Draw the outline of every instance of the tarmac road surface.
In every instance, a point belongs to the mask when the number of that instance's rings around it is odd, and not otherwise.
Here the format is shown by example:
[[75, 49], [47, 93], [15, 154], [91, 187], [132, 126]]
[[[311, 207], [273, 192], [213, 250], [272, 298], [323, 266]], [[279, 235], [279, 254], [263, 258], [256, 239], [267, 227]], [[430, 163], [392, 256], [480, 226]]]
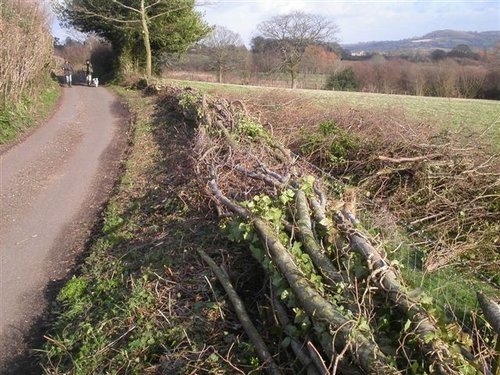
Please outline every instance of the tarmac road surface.
[[125, 109], [108, 89], [75, 85], [70, 88], [64, 86], [60, 106], [50, 119], [21, 142], [0, 153], [0, 374], [36, 373], [41, 371], [31, 361], [28, 349], [41, 342], [48, 305], [58, 280], [64, 279], [70, 272], [77, 256], [81, 254], [102, 206], [108, 197], [118, 173], [121, 158], [126, 145], [127, 118]]

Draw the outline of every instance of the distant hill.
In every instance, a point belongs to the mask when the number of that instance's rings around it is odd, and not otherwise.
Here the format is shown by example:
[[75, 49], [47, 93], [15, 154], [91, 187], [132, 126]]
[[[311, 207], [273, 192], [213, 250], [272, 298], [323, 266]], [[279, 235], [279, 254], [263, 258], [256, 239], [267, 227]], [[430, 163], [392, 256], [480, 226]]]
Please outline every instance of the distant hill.
[[500, 42], [500, 31], [473, 32], [449, 30], [434, 31], [422, 36], [408, 39], [404, 39], [397, 41], [377, 41], [352, 44], [341, 44], [342, 48], [355, 52], [365, 51], [366, 52], [391, 52], [404, 50], [423, 49], [440, 49], [449, 50], [460, 44], [465, 44], [474, 49], [488, 49]]

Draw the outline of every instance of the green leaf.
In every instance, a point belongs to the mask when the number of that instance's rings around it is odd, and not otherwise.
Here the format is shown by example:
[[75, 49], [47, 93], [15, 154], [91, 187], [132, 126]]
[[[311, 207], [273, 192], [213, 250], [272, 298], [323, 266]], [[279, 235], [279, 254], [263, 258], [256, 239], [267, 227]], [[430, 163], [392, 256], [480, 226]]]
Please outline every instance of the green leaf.
[[406, 332], [407, 332], [411, 325], [411, 320], [408, 319], [405, 323], [404, 328], [403, 326], [403, 331]]
[[301, 189], [307, 195], [308, 195], [312, 194], [313, 190], [313, 185], [315, 181], [315, 177], [310, 175], [304, 177]]
[[281, 345], [283, 348], [287, 348], [291, 343], [291, 338], [287, 336], [288, 337], [285, 337], [281, 343]]

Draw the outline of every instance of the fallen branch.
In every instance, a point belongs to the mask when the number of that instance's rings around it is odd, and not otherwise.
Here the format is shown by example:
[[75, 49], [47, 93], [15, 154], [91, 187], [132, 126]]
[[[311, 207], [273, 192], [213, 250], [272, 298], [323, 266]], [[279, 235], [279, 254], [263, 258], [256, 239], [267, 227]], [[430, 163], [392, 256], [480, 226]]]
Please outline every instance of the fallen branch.
[[299, 190], [295, 193], [296, 203], [296, 208], [297, 222], [299, 229], [299, 235], [302, 240], [305, 249], [315, 266], [329, 283], [330, 285], [334, 285], [339, 282], [345, 281], [341, 274], [334, 266], [328, 257], [325, 255], [323, 250], [315, 238], [312, 229], [309, 207], [308, 206], [307, 199], [303, 191]]
[[259, 358], [267, 368], [268, 372], [273, 375], [280, 375], [281, 371], [274, 361], [262, 338], [253, 324], [246, 311], [245, 307], [224, 271], [214, 262], [212, 258], [201, 249], [197, 249], [198, 253], [209, 266], [214, 273], [226, 292], [235, 310], [239, 320], [253, 344], [256, 352]]
[[[347, 344], [352, 343], [351, 358], [360, 365], [362, 369], [368, 373], [400, 374], [397, 370], [392, 366], [375, 342], [356, 331], [355, 322], [347, 319], [337, 311], [335, 307], [317, 292], [304, 277], [287, 250], [281, 243], [267, 223], [258, 218], [253, 221], [254, 227], [259, 235], [263, 244], [267, 249], [274, 263], [288, 282], [303, 309], [313, 321], [325, 323], [331, 326], [331, 330], [338, 333], [334, 337], [335, 346], [342, 350]], [[330, 347], [324, 347], [324, 351], [329, 351]], [[330, 357], [335, 354], [330, 352]]]
[[500, 306], [495, 302], [489, 299], [483, 294], [480, 292], [477, 293], [477, 298], [480, 306], [488, 323], [490, 324], [497, 335], [496, 340], [495, 351], [495, 355], [493, 359], [492, 373], [496, 375], [500, 375]]
[[467, 362], [463, 358], [456, 353], [458, 365], [455, 363], [454, 358], [449, 347], [439, 336], [437, 327], [433, 318], [418, 302], [411, 299], [401, 286], [402, 284], [399, 277], [387, 261], [381, 254], [370, 242], [368, 238], [356, 229], [353, 228], [349, 220], [344, 217], [341, 212], [337, 211], [334, 216], [340, 231], [345, 235], [349, 242], [351, 249], [362, 256], [366, 261], [371, 272], [370, 276], [374, 281], [380, 291], [386, 294], [389, 298], [410, 320], [413, 327], [414, 333], [419, 339], [420, 347], [427, 359], [429, 365], [435, 365], [437, 373], [444, 375], [456, 374], [460, 374], [459, 365]]
[[[290, 340], [290, 345], [294, 353], [299, 361], [304, 367], [307, 371], [307, 375], [314, 375], [325, 374], [322, 370], [321, 364], [319, 364], [321, 370], [318, 370], [318, 363], [313, 362], [312, 358], [308, 354], [303, 345], [300, 344], [296, 338], [291, 335], [288, 336]], [[286, 333], [286, 327], [290, 325], [291, 323], [286, 312], [285, 308], [275, 295], [274, 295], [272, 300], [273, 308], [279, 323], [283, 327]]]
[[441, 154], [430, 154], [428, 155], [421, 156], [415, 157], [408, 157], [394, 158], [381, 155], [380, 154], [377, 158], [382, 161], [385, 161], [397, 164], [400, 163], [409, 162], [413, 162], [427, 160], [431, 160], [436, 158], [442, 156]]

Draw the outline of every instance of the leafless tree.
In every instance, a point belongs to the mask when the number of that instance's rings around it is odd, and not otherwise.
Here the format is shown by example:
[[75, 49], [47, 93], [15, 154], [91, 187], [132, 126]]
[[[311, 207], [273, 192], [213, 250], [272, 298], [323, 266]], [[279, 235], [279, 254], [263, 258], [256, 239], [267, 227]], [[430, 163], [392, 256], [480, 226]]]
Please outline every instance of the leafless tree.
[[296, 88], [296, 80], [298, 69], [306, 50], [307, 46], [314, 45], [329, 41], [333, 41], [339, 29], [338, 26], [328, 19], [322, 16], [297, 11], [286, 15], [276, 16], [267, 21], [262, 22], [258, 26], [258, 30], [264, 38], [275, 40], [279, 49], [281, 56], [281, 67], [290, 74], [292, 88]]
[[218, 82], [222, 82], [223, 78], [223, 73], [232, 67], [239, 60], [243, 59], [244, 45], [241, 39], [240, 35], [222, 26], [216, 26], [212, 32], [202, 42], [203, 45], [209, 49], [209, 54], [212, 60], [214, 66], [218, 74]]

